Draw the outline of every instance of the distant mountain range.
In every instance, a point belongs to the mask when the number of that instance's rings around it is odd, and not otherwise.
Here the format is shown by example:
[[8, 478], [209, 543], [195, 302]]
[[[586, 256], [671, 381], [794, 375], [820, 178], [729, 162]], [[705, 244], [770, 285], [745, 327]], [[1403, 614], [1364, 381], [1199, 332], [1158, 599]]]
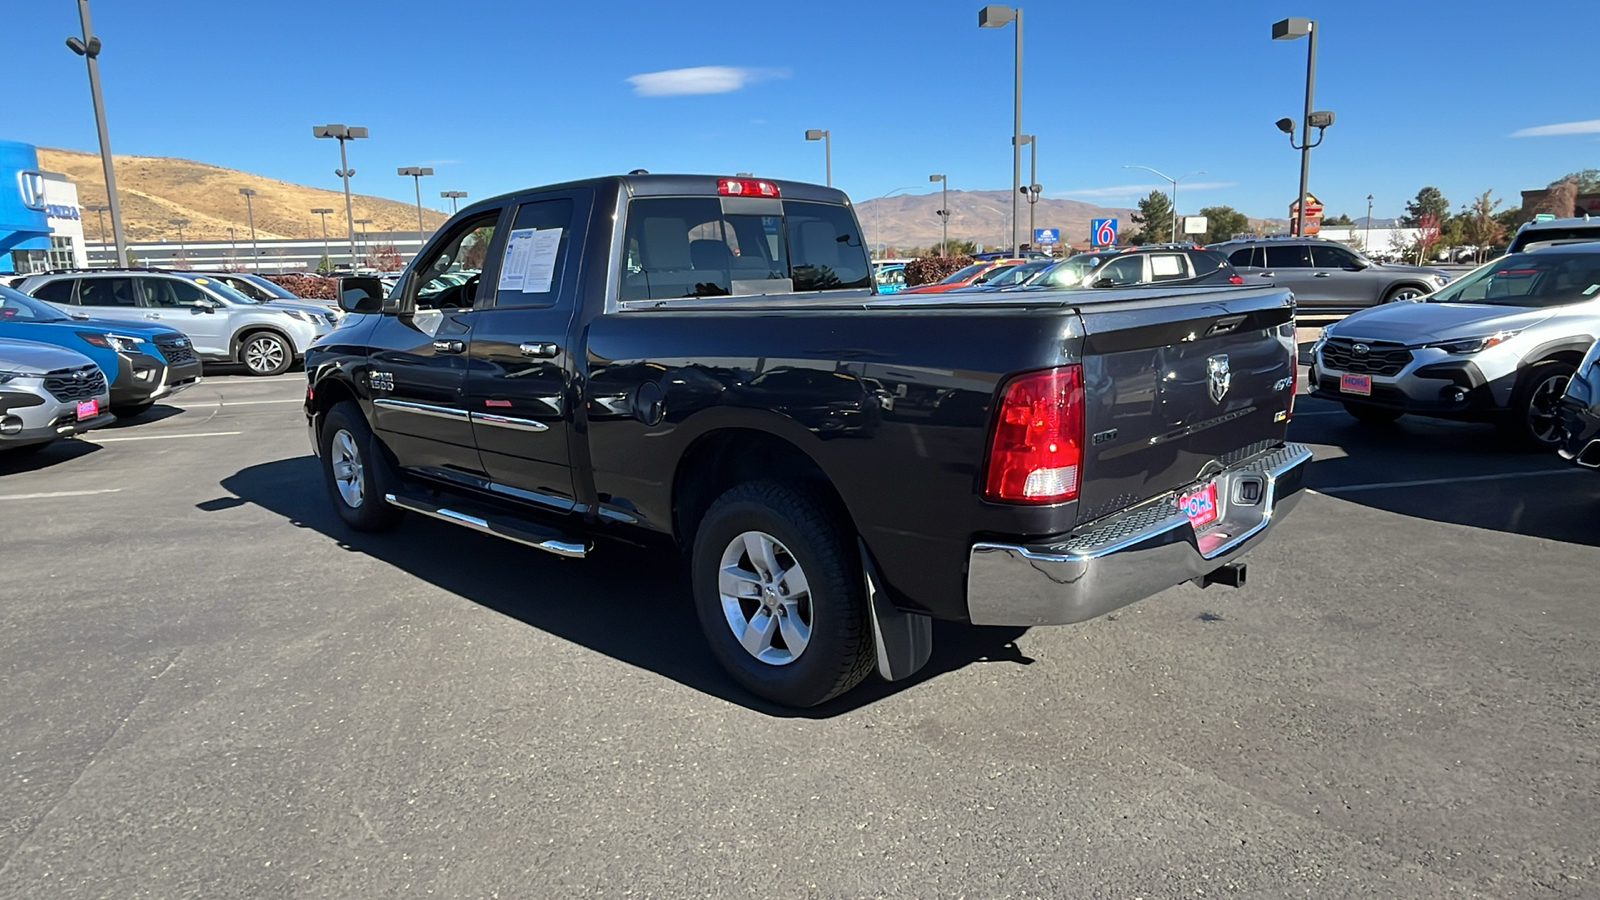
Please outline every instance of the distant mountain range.
[[[890, 247], [900, 250], [938, 245], [942, 237], [942, 222], [936, 211], [941, 207], [941, 192], [920, 195], [908, 194], [857, 202], [856, 209], [869, 244], [876, 249]], [[951, 213], [949, 236], [951, 240], [969, 240], [988, 247], [1010, 246], [1011, 194], [1007, 191], [950, 191], [948, 196]], [[1131, 219], [1134, 209], [1102, 207], [1076, 200], [1041, 198], [1033, 209], [1033, 219], [1038, 228], [1059, 228], [1061, 241], [1083, 247], [1089, 244], [1091, 219], [1115, 217], [1124, 236], [1136, 228]], [[1025, 243], [1032, 239], [1027, 226], [1030, 205], [1023, 201], [1019, 205]]]

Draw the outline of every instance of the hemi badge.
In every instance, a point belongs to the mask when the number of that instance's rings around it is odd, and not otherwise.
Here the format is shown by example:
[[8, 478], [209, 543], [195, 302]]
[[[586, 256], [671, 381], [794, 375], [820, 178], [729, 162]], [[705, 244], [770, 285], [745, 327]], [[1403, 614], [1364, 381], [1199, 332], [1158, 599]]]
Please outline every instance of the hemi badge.
[[485, 401], [487, 407], [512, 407], [512, 402], [508, 400], [501, 400], [489, 399]]

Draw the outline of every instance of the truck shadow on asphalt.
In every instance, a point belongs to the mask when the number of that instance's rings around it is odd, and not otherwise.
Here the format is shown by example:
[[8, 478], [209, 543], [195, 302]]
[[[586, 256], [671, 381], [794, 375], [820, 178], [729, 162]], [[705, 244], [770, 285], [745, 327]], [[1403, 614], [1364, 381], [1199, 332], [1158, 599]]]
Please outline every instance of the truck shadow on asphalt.
[[692, 604], [686, 570], [677, 554], [612, 543], [601, 544], [591, 560], [563, 560], [526, 547], [413, 515], [391, 534], [354, 533], [336, 516], [325, 494], [316, 459], [303, 457], [253, 466], [223, 480], [222, 487], [234, 495], [198, 504], [203, 512], [252, 503], [336, 540], [345, 549], [371, 556], [413, 576], [538, 629], [729, 702], [772, 716], [825, 719], [847, 713], [947, 673], [977, 663], [1032, 664], [1015, 643], [1027, 629], [970, 626], [944, 622], [934, 623], [934, 651], [930, 662], [912, 678], [890, 684], [874, 675], [857, 688], [821, 706], [799, 711], [771, 704], [744, 691], [726, 675], [710, 655]]

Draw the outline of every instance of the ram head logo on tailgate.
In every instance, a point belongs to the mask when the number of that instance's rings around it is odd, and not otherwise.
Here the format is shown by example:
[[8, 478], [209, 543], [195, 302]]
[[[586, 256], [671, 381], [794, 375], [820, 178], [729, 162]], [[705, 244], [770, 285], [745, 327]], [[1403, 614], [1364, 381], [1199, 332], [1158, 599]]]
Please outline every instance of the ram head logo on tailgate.
[[1209, 394], [1214, 403], [1220, 404], [1230, 388], [1231, 382], [1229, 359], [1226, 354], [1218, 354], [1207, 359], [1207, 367]]

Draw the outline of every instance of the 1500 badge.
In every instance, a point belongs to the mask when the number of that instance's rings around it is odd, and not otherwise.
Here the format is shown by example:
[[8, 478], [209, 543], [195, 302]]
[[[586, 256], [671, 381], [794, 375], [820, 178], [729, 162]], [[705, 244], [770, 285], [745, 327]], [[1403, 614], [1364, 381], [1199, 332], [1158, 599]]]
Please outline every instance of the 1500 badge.
[[395, 386], [394, 383], [394, 377], [392, 373], [375, 371], [369, 373], [368, 379], [371, 389], [375, 391], [393, 391]]

